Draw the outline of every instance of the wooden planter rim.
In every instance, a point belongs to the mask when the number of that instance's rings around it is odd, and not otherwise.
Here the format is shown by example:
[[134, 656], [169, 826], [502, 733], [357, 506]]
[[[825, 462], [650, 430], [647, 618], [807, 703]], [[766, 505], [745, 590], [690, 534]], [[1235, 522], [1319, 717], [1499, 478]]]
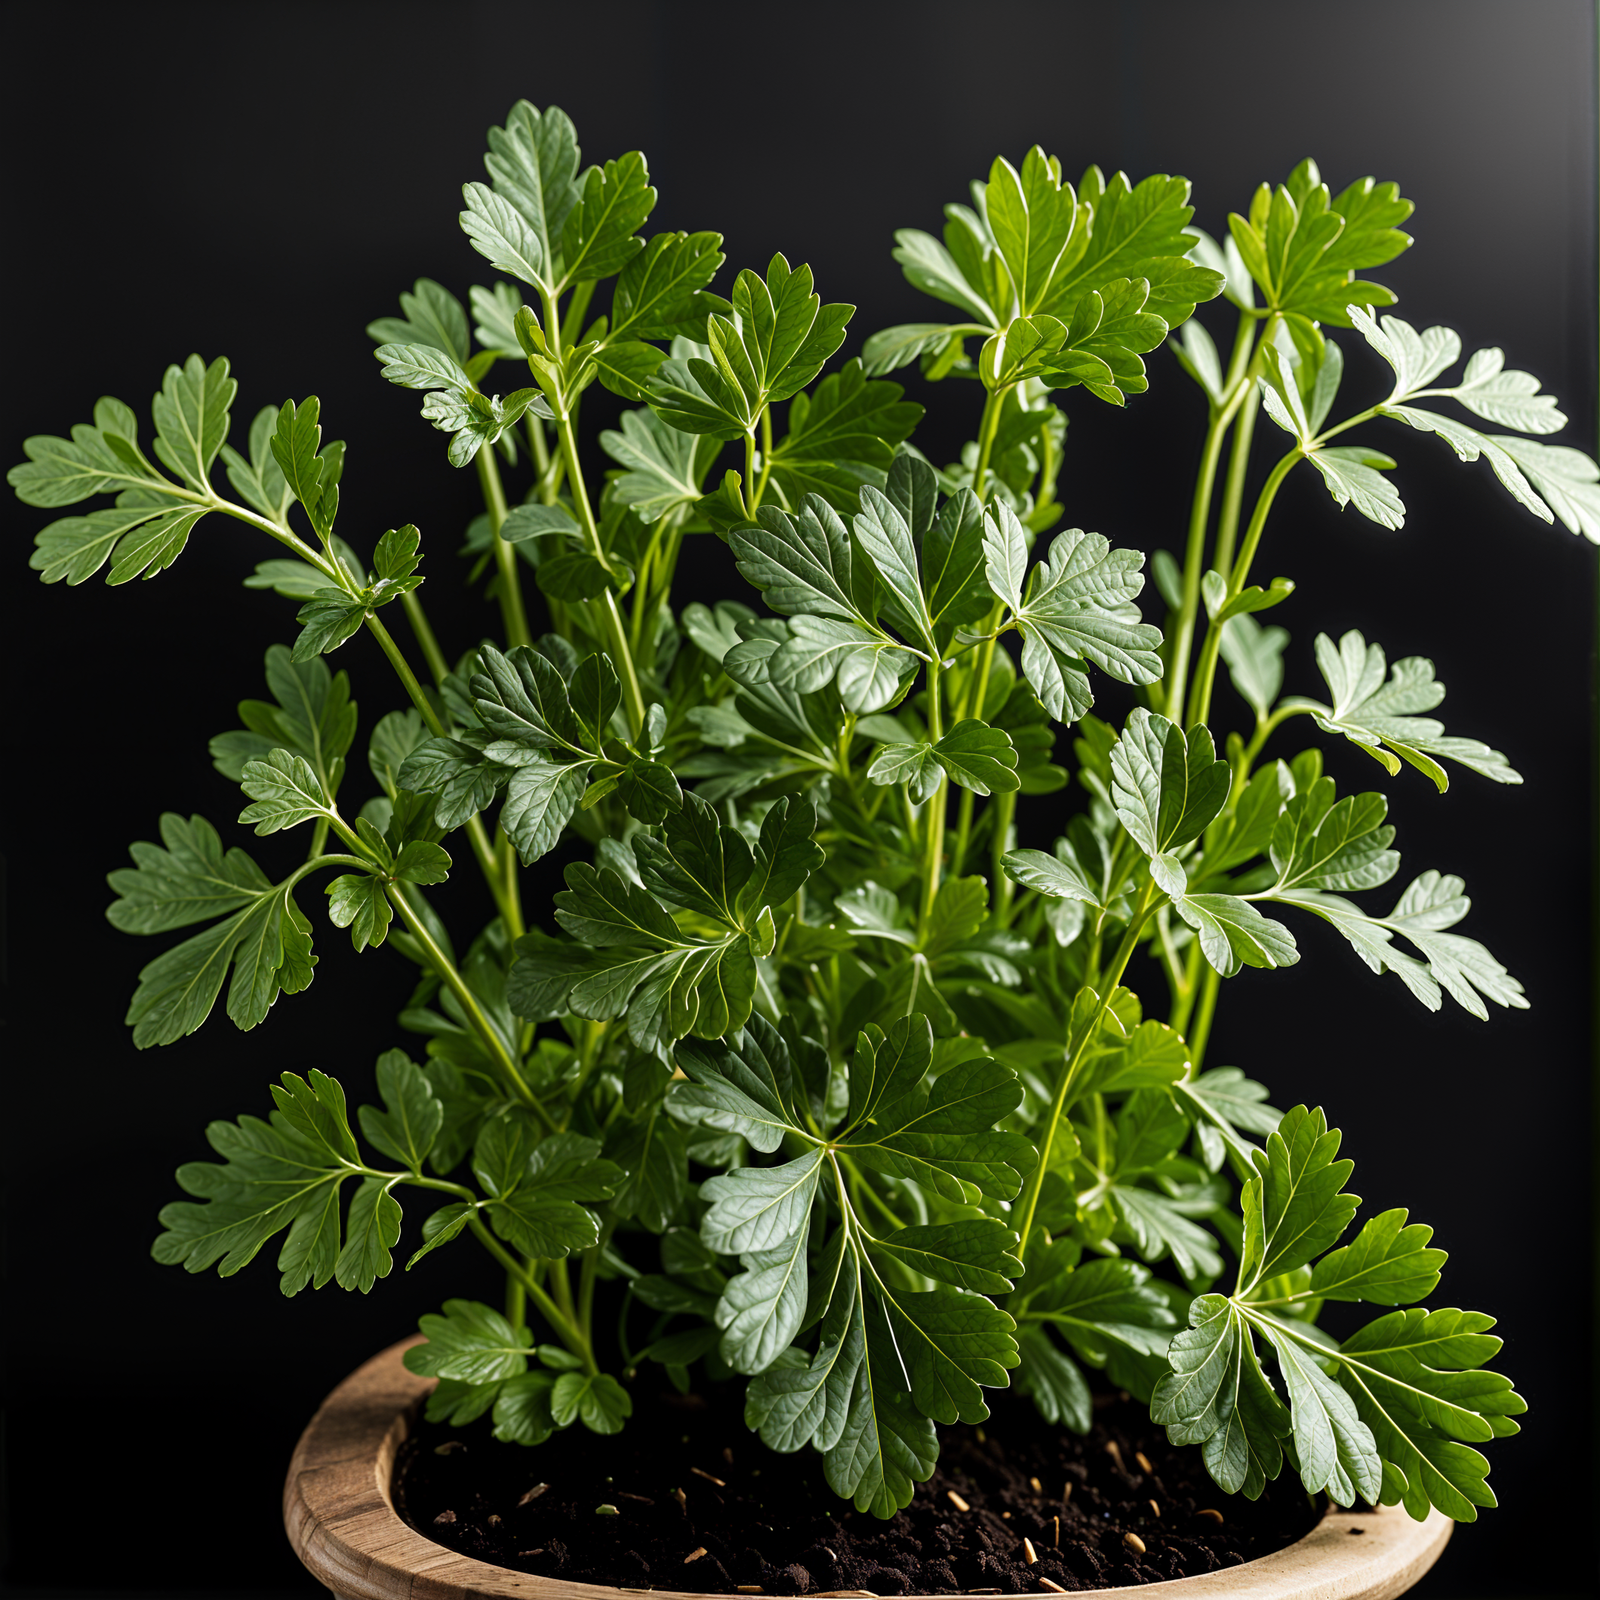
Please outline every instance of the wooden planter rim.
[[[394, 1344], [361, 1366], [330, 1394], [302, 1435], [290, 1464], [283, 1497], [286, 1532], [302, 1563], [341, 1600], [617, 1600], [617, 1596], [651, 1596], [653, 1600], [718, 1600], [665, 1589], [616, 1589], [523, 1573], [489, 1564], [438, 1545], [403, 1522], [391, 1503], [388, 1487], [395, 1456], [432, 1381], [410, 1373], [401, 1359], [416, 1337]], [[1373, 1515], [1332, 1511], [1301, 1541], [1253, 1562], [1187, 1578], [1097, 1591], [1101, 1594], [1160, 1600], [1387, 1600], [1404, 1593], [1433, 1565], [1450, 1536], [1454, 1524], [1436, 1510], [1421, 1524], [1399, 1510], [1384, 1509]], [[866, 1595], [868, 1590], [830, 1591], [841, 1596]]]

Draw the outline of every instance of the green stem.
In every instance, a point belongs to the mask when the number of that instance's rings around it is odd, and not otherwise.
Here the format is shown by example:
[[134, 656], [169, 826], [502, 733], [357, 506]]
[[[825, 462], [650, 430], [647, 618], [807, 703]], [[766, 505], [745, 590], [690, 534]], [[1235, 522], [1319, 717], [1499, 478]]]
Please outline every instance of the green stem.
[[1256, 417], [1259, 409], [1259, 393], [1252, 378], [1246, 391], [1236, 421], [1228, 474], [1218, 521], [1217, 540], [1213, 564], [1219, 572], [1226, 573], [1233, 558], [1233, 551], [1242, 509], [1242, 502]]
[[751, 504], [752, 513], [759, 506], [764, 494], [770, 473], [773, 448], [773, 429], [770, 406], [765, 406], [761, 413], [761, 469]]
[[962, 873], [969, 844], [975, 801], [974, 791], [963, 788], [958, 807], [957, 835], [951, 854], [950, 868], [952, 876], [957, 878]]
[[1214, 1013], [1220, 985], [1219, 973], [1207, 963], [1201, 989], [1196, 1017], [1191, 1030], [1185, 1036], [1188, 1043], [1193, 1072], [1198, 1074], [1201, 1068], [1214, 1018]]
[[1027, 1250], [1055, 1136], [1078, 1071], [1123, 973], [1137, 945], [1139, 934], [1149, 913], [1154, 884], [1147, 880], [1139, 901], [1100, 989], [1096, 1008], [1075, 1041], [1070, 1041], [1071, 1053], [1061, 1078], [1045, 1123], [1037, 1163], [1030, 1177], [1020, 1209], [1021, 1225], [1018, 1230], [1023, 1253]]
[[997, 432], [1005, 389], [1000, 389], [986, 395], [985, 407], [980, 425], [979, 450], [974, 472], [973, 491], [981, 502], [994, 440]]
[[386, 887], [390, 899], [400, 913], [409, 930], [421, 946], [441, 979], [456, 997], [492, 1058], [497, 1062], [522, 1102], [534, 1110], [551, 1132], [556, 1131], [555, 1124], [530, 1090], [502, 1041], [484, 1014], [478, 1001], [453, 964], [435, 942], [398, 883], [389, 883]]
[[[509, 928], [522, 928], [514, 877], [508, 885], [496, 861], [495, 854], [480, 818], [474, 815], [466, 824], [469, 841], [484, 877]], [[364, 621], [387, 656], [431, 732], [438, 737], [448, 737], [446, 729], [392, 636], [375, 614], [369, 613]]]
[[505, 1313], [507, 1321], [517, 1330], [526, 1327], [526, 1304], [527, 1286], [522, 1278], [508, 1274], [506, 1284]]
[[[1258, 498], [1246, 536], [1224, 594], [1223, 607], [1241, 593], [1260, 542], [1266, 521], [1277, 492], [1287, 474], [1302, 457], [1303, 451], [1297, 446], [1282, 457], [1273, 469]], [[1205, 722], [1209, 716], [1210, 700], [1219, 656], [1223, 627], [1214, 621], [1208, 626], [1199, 667], [1191, 692], [1187, 726], [1192, 727]]]
[[[614, 667], [621, 681], [625, 707], [632, 735], [637, 738], [645, 724], [645, 709], [634, 660], [615, 594], [608, 582], [599, 599], [602, 622]], [[558, 431], [569, 482], [580, 524], [594, 557], [608, 572], [612, 570], [606, 558], [578, 459], [575, 435], [569, 411], [563, 407], [558, 417]]]
[[494, 1237], [475, 1211], [469, 1216], [468, 1225], [478, 1239], [511, 1278], [518, 1282], [565, 1345], [583, 1360], [587, 1371], [595, 1375], [599, 1369], [589, 1342], [575, 1323], [564, 1314], [530, 1272]]
[[400, 679], [413, 703], [421, 713], [428, 728], [437, 737], [447, 737], [446, 729], [392, 636], [374, 612], [367, 612], [365, 624], [384, 652]]
[[490, 523], [499, 578], [498, 595], [504, 629], [509, 647], [531, 646], [532, 638], [525, 613], [515, 552], [509, 543], [500, 537], [500, 530], [509, 512], [497, 462], [491, 447], [485, 446], [478, 451], [475, 459]]
[[1015, 889], [1015, 883], [1004, 870], [1002, 862], [1007, 851], [1016, 802], [1016, 790], [996, 794], [989, 803], [994, 809], [994, 830], [990, 840], [991, 864], [991, 879], [994, 897], [993, 914], [999, 927], [1009, 925]]
[[498, 834], [495, 847], [498, 871], [499, 887], [491, 885], [509, 937], [513, 942], [522, 937], [525, 931], [520, 901], [520, 886], [516, 851], [508, 836], [503, 831]]
[[429, 623], [419, 596], [413, 591], [406, 591], [402, 597], [402, 603], [414, 635], [423, 653], [436, 687], [441, 687], [448, 672], [448, 665]]
[[[949, 781], [942, 772], [937, 788], [924, 807], [925, 830], [923, 875], [924, 885], [921, 920], [924, 927], [929, 923], [940, 882]], [[941, 668], [937, 661], [929, 663], [927, 694], [929, 713], [929, 741], [936, 745], [943, 736], [941, 696]]]

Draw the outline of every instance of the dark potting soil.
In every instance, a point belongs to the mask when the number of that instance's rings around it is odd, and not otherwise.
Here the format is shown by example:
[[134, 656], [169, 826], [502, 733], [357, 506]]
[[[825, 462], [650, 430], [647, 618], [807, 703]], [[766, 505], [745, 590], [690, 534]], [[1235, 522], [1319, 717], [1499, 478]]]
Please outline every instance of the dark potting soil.
[[1076, 1591], [1178, 1578], [1240, 1564], [1299, 1540], [1322, 1516], [1290, 1470], [1253, 1502], [1222, 1493], [1207, 1476], [1198, 1449], [1174, 1449], [1143, 1406], [1123, 1395], [1097, 1396], [1094, 1428], [1086, 1437], [1047, 1425], [1024, 1399], [994, 1394], [988, 1423], [942, 1428], [939, 1465], [908, 1506], [886, 1522], [856, 1511], [827, 1487], [817, 1453], [773, 1454], [743, 1425], [741, 1384], [704, 1396], [635, 1392], [635, 1413], [622, 1434], [601, 1438], [576, 1425], [533, 1450], [493, 1441], [488, 1418], [463, 1428], [420, 1423], [397, 1459], [393, 1483], [396, 1508], [414, 1528], [441, 1545], [501, 1566], [569, 1581], [634, 1588], [801, 1595], [863, 1589], [878, 1595]]

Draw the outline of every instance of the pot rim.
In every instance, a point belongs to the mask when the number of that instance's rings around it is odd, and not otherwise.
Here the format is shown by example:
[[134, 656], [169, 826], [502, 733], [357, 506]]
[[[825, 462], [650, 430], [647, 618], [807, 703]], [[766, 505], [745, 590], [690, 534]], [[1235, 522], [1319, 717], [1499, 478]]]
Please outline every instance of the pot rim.
[[[405, 1523], [392, 1506], [388, 1487], [397, 1448], [408, 1437], [417, 1406], [434, 1384], [404, 1367], [403, 1354], [420, 1335], [395, 1343], [366, 1362], [332, 1391], [303, 1432], [290, 1463], [282, 1501], [286, 1533], [302, 1564], [341, 1600], [614, 1600], [619, 1594], [661, 1600], [746, 1600], [657, 1589], [615, 1588], [545, 1577], [500, 1567], [440, 1546]], [[1400, 1509], [1381, 1508], [1373, 1514], [1332, 1510], [1300, 1541], [1251, 1562], [1181, 1579], [1090, 1592], [1151, 1600], [1391, 1600], [1411, 1587], [1438, 1559], [1455, 1524], [1436, 1509], [1420, 1524]], [[841, 1589], [807, 1597], [866, 1596], [870, 1591]]]

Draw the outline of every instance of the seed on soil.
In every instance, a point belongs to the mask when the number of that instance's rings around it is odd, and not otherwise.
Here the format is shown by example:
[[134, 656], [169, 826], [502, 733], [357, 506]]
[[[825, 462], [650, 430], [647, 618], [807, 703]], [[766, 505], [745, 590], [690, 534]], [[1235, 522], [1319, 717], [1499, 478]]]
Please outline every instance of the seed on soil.
[[517, 1503], [519, 1508], [528, 1504], [545, 1493], [550, 1486], [546, 1483], [539, 1483], [534, 1485], [522, 1495]]
[[520, 1551], [516, 1553], [519, 1558], [528, 1558], [540, 1556], [545, 1553], [545, 1547], [540, 1547], [536, 1549]]
[[1160, 1506], [1153, 1497], [1147, 1501], [1151, 1508], [1153, 1515], [1160, 1518], [1161, 1514]]
[[446, 1509], [438, 1514], [434, 1519], [435, 1525], [450, 1526], [455, 1524], [457, 1520], [454, 1510]]
[[1142, 1471], [1148, 1474], [1153, 1472], [1153, 1467], [1148, 1457], [1141, 1451], [1135, 1451], [1135, 1458], [1139, 1465]]
[[618, 1491], [618, 1498], [626, 1498], [647, 1505], [652, 1505], [656, 1502], [649, 1497], [634, 1493], [625, 1491]]
[[1052, 1518], [1054, 1526], [1053, 1547], [1059, 1548], [1060, 1519], [1058, 1515]]
[[1011, 1512], [1007, 1511], [1001, 1513], [1002, 1520], [1010, 1520], [1012, 1516]]
[[1030, 1477], [1029, 1482], [1035, 1493], [1042, 1493], [1042, 1487], [1041, 1480], [1036, 1477]]
[[705, 1556], [708, 1552], [704, 1546], [698, 1546], [684, 1557], [684, 1564], [689, 1564]]
[[1137, 1554], [1142, 1554], [1146, 1553], [1147, 1548], [1143, 1540], [1136, 1533], [1128, 1532], [1124, 1534], [1124, 1543]]
[[498, 1527], [502, 1522], [501, 1516], [497, 1513], [491, 1513], [486, 1520], [488, 1525], [492, 1527]]
[[1063, 1593], [1067, 1592], [1064, 1588], [1046, 1577], [1040, 1576], [1037, 1581], [1043, 1589], [1050, 1592]]
[[[982, 1426], [975, 1428], [975, 1435], [979, 1443], [987, 1443], [987, 1436]], [[976, 1593], [981, 1591], [972, 1591]]]
[[721, 1453], [725, 1462], [731, 1466], [733, 1463], [733, 1455], [731, 1447], [724, 1447]]
[[1065, 1482], [1061, 1498], [1064, 1503], [1068, 1502], [1071, 1498], [1073, 1483], [1069, 1480]]
[[673, 1489], [672, 1496], [677, 1502], [682, 1510], [686, 1512], [686, 1496], [684, 1491], [679, 1487]]
[[957, 1511], [966, 1512], [971, 1510], [970, 1503], [953, 1489], [947, 1491], [947, 1497]]
[[742, 1594], [761, 1594], [764, 1592], [761, 1586], [757, 1585], [741, 1585], [737, 1587], [736, 1592]]
[[1118, 1470], [1126, 1473], [1126, 1468], [1121, 1454], [1120, 1447], [1114, 1439], [1106, 1442], [1104, 1449], [1112, 1458]]
[[595, 1514], [606, 1516], [619, 1516], [618, 1508], [614, 1505], [604, 1503], [599, 1505], [595, 1509]]
[[691, 1473], [700, 1477], [720, 1488], [726, 1488], [725, 1481], [697, 1467], [690, 1467]]
[[435, 1447], [433, 1453], [438, 1456], [445, 1457], [464, 1452], [468, 1447], [460, 1440], [449, 1440]]
[[1038, 1555], [1030, 1539], [1025, 1536], [1022, 1542], [1025, 1559], [1028, 1565], [1036, 1564], [1038, 1560]]
[[987, 1587], [968, 1589], [965, 1593], [972, 1595], [999, 1594], [1001, 1591], [998, 1586]]
[[1217, 1524], [1223, 1524], [1224, 1518], [1220, 1511], [1209, 1507], [1207, 1508], [1200, 1508], [1196, 1513], [1196, 1515], [1214, 1520]]

